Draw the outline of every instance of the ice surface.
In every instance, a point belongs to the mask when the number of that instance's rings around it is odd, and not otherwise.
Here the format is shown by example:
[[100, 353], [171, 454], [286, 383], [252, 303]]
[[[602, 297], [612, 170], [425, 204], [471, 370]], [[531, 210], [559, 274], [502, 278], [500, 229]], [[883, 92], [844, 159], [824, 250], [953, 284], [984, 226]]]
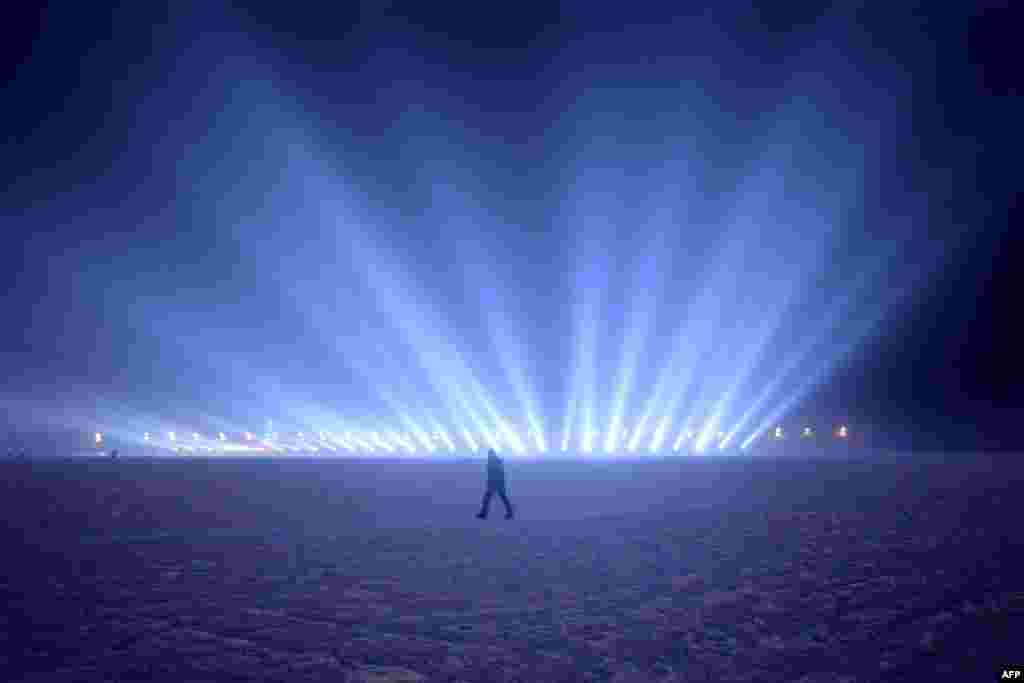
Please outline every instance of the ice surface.
[[514, 681], [923, 680], [923, 674], [984, 675], [1013, 660], [1024, 616], [1024, 573], [1013, 561], [1024, 538], [1018, 518], [1022, 460], [1009, 456], [880, 456], [851, 461], [744, 458], [606, 462], [505, 460], [516, 520], [473, 518], [485, 486], [483, 461], [439, 462], [232, 460], [38, 460], [3, 462], [0, 486], [5, 551], [3, 668], [15, 680], [169, 680]]

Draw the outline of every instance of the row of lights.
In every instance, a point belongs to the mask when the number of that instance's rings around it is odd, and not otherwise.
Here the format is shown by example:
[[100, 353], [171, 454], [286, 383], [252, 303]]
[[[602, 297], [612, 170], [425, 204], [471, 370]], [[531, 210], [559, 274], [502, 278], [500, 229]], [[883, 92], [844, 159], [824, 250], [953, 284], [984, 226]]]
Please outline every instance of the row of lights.
[[[375, 444], [390, 452], [394, 452], [395, 448], [380, 437], [379, 432], [373, 432], [359, 437], [348, 431], [344, 437], [339, 437], [323, 432], [318, 432], [319, 441], [325, 442], [338, 441], [347, 447], [352, 443], [365, 446], [371, 453], [374, 449], [371, 444]], [[415, 452], [411, 435], [404, 438], [392, 433], [393, 440], [397, 441], [408, 450]], [[834, 436], [839, 439], [847, 439], [849, 435], [848, 425], [839, 425], [834, 432]], [[454, 450], [454, 444], [444, 433], [436, 432], [432, 438], [448, 445], [450, 450]], [[686, 430], [673, 449], [678, 451], [680, 444], [693, 438], [695, 434], [692, 430]], [[806, 425], [799, 434], [802, 439], [814, 438], [815, 433], [812, 427]], [[773, 440], [782, 440], [786, 438], [782, 426], [776, 426], [772, 433]], [[266, 435], [263, 444], [278, 440], [279, 434], [275, 432]], [[98, 431], [95, 435], [95, 442], [98, 448], [104, 444], [103, 434]], [[167, 434], [167, 440], [173, 443], [178, 441], [176, 432], [170, 430]], [[251, 432], [244, 432], [243, 437], [247, 443], [257, 440]], [[147, 431], [143, 436], [144, 443], [153, 443], [153, 435]], [[227, 437], [224, 432], [219, 432], [217, 438], [218, 442], [227, 442]], [[724, 445], [726, 433], [719, 431], [718, 436], [719, 443]], [[192, 432], [193, 442], [199, 442], [202, 438], [198, 432]], [[301, 432], [296, 434], [300, 441], [305, 441], [305, 433]], [[593, 437], [599, 436], [599, 432], [588, 432], [588, 436]], [[567, 444], [563, 444], [563, 451], [567, 449]], [[426, 434], [425, 438], [430, 439], [432, 435]]]
[[[849, 429], [847, 425], [839, 425], [833, 432], [834, 436], [839, 439], [845, 439], [849, 438]], [[813, 438], [815, 433], [812, 427], [804, 426], [800, 433], [800, 438]], [[785, 434], [782, 426], [778, 426], [773, 430], [772, 437], [776, 440], [781, 440], [785, 439]]]

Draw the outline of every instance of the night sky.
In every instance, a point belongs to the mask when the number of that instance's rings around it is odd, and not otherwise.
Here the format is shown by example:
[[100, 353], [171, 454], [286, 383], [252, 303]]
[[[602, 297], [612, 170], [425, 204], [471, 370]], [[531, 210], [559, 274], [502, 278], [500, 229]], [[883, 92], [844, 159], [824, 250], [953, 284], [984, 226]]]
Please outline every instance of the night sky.
[[[846, 354], [838, 351], [861, 328], [838, 326], [801, 364], [828, 375], [811, 388], [779, 390], [793, 415], [876, 426], [919, 448], [1019, 449], [1024, 373], [1018, 342], [1019, 180], [1021, 100], [1009, 3], [869, 3], [868, 7], [827, 12], [817, 4], [725, 2], [679, 15], [679, 3], [133, 3], [118, 7], [66, 2], [5, 19], [0, 285], [6, 332], [0, 339], [1, 403], [6, 431], [67, 427], [91, 431], [91, 420], [159, 421], [263, 427], [263, 416], [312, 425], [339, 415], [370, 422], [402, 403], [420, 421], [428, 414], [457, 429], [434, 398], [441, 393], [467, 414], [445, 383], [478, 380], [517, 424], [517, 376], [526, 381], [550, 432], [561, 432], [571, 384], [586, 386], [608, 406], [635, 326], [645, 323], [626, 420], [635, 420], [688, 315], [692, 295], [721, 262], [737, 287], [773, 296], [800, 267], [798, 301], [769, 342], [751, 350], [763, 305], [737, 294], [721, 295], [723, 332], [706, 343], [707, 388], [740, 356], [752, 364], [731, 408], [737, 416], [812, 329], [793, 311], [832, 311], [870, 262], [880, 267], [849, 316], [883, 315]], [[593, 374], [574, 330], [595, 310], [601, 322]], [[716, 240], [728, 232], [753, 245], [732, 261]], [[819, 239], [829, 267], [814, 276], [809, 265]], [[814, 199], [777, 207], [775, 188]], [[581, 292], [607, 287], [593, 311]], [[768, 214], [787, 218], [773, 234]]]

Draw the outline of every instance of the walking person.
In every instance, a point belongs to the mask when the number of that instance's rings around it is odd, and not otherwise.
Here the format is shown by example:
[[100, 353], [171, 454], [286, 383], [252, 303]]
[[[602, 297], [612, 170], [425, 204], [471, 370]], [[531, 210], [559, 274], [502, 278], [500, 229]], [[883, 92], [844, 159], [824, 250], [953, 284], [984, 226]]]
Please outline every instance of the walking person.
[[487, 519], [490, 502], [493, 495], [497, 493], [501, 499], [506, 509], [505, 519], [513, 519], [513, 509], [507, 495], [504, 467], [501, 459], [496, 454], [493, 449], [488, 451], [487, 464], [487, 488], [482, 501], [481, 511], [477, 515], [478, 519]]

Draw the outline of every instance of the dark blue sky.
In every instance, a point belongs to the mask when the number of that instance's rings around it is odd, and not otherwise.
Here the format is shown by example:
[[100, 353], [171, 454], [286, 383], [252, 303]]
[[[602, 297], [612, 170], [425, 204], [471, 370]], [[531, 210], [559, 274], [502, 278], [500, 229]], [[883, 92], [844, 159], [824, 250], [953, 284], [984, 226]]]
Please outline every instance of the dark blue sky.
[[[953, 8], [883, 4], [838, 13], [799, 3], [724, 3], [678, 15], [677, 3], [515, 3], [503, 8], [474, 3], [201, 3], [108, 6], [58, 2], [5, 24], [1, 290], [8, 331], [0, 345], [7, 422], [62, 414], [63, 406], [100, 397], [115, 409], [187, 422], [198, 413], [235, 421], [297, 403], [369, 418], [388, 407], [385, 393], [432, 412], [430, 383], [450, 373], [492, 386], [499, 405], [515, 404], [512, 367], [522, 367], [543, 413], [560, 429], [570, 375], [584, 365], [578, 334], [580, 288], [600, 291], [601, 328], [595, 392], [610, 397], [643, 292], [652, 291], [652, 317], [631, 400], [638, 402], [673, 348], [673, 333], [715, 256], [728, 216], [773, 212], [774, 177], [784, 178], [785, 191], [814, 198], [777, 212], [794, 220], [841, 215], [824, 280], [804, 279], [806, 312], [827, 311], [877, 253], [892, 258], [869, 292], [887, 319], [846, 358], [826, 359], [830, 379], [801, 396], [802, 414], [905, 426], [927, 443], [968, 448], [977, 424], [991, 447], [1016, 445], [1012, 412], [1024, 408], [1016, 340], [1017, 168], [1021, 147], [1014, 123], [1024, 115], [1012, 62], [1009, 10], [985, 3]], [[735, 277], [756, 290], [758, 274], [779, 283], [780, 265], [818, 238], [798, 225], [777, 239], [747, 230], [755, 254]], [[757, 361], [761, 369], [786, 361], [781, 339], [797, 346], [812, 330], [787, 323]], [[746, 181], [790, 155], [792, 166], [762, 174], [765, 190], [741, 206]], [[944, 264], [899, 306], [900, 292], [932, 258]], [[723, 337], [741, 357], [751, 330], [739, 323]], [[680, 184], [670, 202], [658, 204], [667, 177]], [[506, 330], [528, 330], [518, 351]], [[647, 220], [663, 207], [676, 217]]]

